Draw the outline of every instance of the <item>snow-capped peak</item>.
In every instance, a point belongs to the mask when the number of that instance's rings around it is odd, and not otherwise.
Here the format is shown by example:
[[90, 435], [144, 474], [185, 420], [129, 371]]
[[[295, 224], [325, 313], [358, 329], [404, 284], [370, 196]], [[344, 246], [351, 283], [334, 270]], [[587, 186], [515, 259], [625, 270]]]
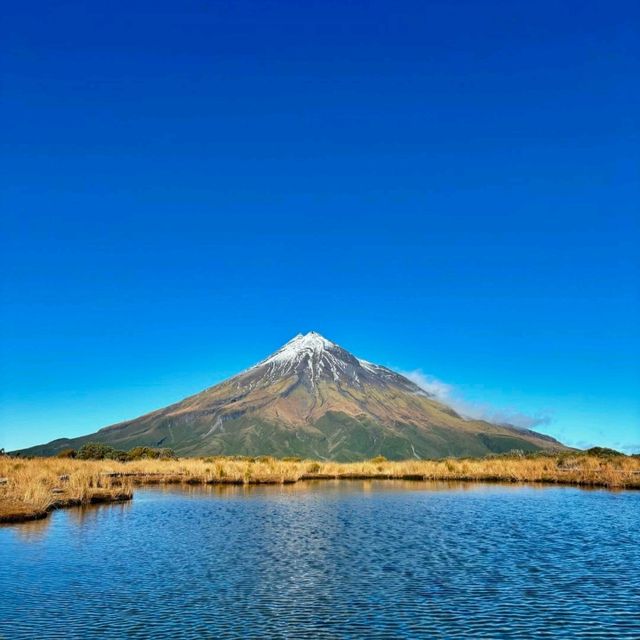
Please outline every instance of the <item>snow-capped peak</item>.
[[337, 345], [316, 332], [311, 332], [304, 334], [298, 334], [269, 357], [255, 365], [252, 369], [266, 367], [268, 379], [275, 379], [295, 372], [303, 376], [314, 386], [316, 381], [320, 377], [330, 377], [336, 381], [348, 372], [353, 374], [354, 365], [358, 364], [357, 359]]
[[277, 363], [298, 360], [302, 354], [318, 354], [325, 350], [336, 347], [336, 345], [319, 334], [315, 332], [310, 332], [306, 334], [299, 333], [282, 347], [268, 358], [260, 364]]
[[304, 385], [314, 388], [320, 380], [362, 388], [362, 384], [371, 384], [379, 387], [391, 384], [400, 385], [411, 393], [426, 395], [414, 383], [385, 367], [360, 359], [314, 331], [305, 334], [299, 333], [271, 355], [244, 372], [243, 375], [250, 375], [254, 372], [259, 371], [260, 378], [251, 378], [248, 383], [252, 388], [256, 385], [270, 384], [287, 376], [296, 375]]
[[314, 351], [321, 351], [321, 350], [336, 346], [334, 342], [329, 341], [320, 334], [312, 331], [305, 334], [299, 333], [295, 337], [285, 344], [283, 348], [291, 348], [298, 350], [310, 349]]

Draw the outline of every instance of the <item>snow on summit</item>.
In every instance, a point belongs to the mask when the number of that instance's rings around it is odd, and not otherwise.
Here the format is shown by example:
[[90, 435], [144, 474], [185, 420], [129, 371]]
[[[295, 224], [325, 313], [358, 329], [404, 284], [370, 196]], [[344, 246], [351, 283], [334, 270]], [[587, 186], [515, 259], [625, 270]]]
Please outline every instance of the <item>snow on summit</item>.
[[304, 334], [298, 334], [270, 356], [256, 365], [251, 369], [266, 369], [266, 376], [271, 380], [294, 373], [303, 376], [314, 387], [319, 378], [331, 378], [335, 382], [342, 380], [359, 383], [359, 372], [362, 366], [358, 359], [335, 343], [327, 339], [320, 334], [314, 331]]
[[318, 375], [331, 372], [334, 379], [337, 380], [340, 374], [348, 367], [348, 363], [344, 358], [348, 360], [354, 358], [337, 345], [316, 332], [310, 332], [306, 334], [299, 333], [282, 347], [266, 359], [260, 362], [256, 367], [267, 367], [270, 377], [285, 375], [295, 370], [307, 369], [307, 374], [313, 385]]
[[[305, 334], [298, 334], [269, 357], [254, 366], [249, 370], [262, 370], [266, 379], [272, 382], [279, 378], [294, 374], [314, 388], [320, 379], [329, 380], [333, 382], [360, 387], [365, 380], [371, 383], [386, 384], [390, 378], [396, 378], [397, 374], [385, 368], [357, 358], [343, 348], [316, 332], [310, 332]], [[418, 393], [418, 387], [414, 388], [413, 393]]]
[[270, 362], [275, 362], [290, 361], [298, 359], [302, 355], [319, 353], [327, 349], [335, 348], [337, 345], [315, 332], [310, 332], [306, 334], [298, 334], [272, 355], [260, 364], [266, 364]]

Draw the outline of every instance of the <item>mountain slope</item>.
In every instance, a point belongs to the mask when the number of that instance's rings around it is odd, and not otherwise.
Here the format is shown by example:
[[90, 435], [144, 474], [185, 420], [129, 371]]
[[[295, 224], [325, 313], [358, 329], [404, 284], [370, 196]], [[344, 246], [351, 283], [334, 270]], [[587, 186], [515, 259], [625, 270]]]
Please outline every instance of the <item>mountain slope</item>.
[[139, 445], [170, 447], [183, 456], [208, 455], [256, 455], [297, 456], [348, 461], [383, 455], [390, 459], [454, 456], [479, 456], [516, 449], [531, 451], [564, 448], [560, 443], [547, 436], [513, 427], [466, 419], [403, 376], [389, 369], [360, 359], [316, 333], [298, 335], [265, 360], [233, 377], [182, 401], [133, 420], [120, 423], [83, 437], [58, 440], [20, 452], [29, 455], [53, 455], [65, 448], [81, 446], [88, 442], [101, 442], [124, 450]]

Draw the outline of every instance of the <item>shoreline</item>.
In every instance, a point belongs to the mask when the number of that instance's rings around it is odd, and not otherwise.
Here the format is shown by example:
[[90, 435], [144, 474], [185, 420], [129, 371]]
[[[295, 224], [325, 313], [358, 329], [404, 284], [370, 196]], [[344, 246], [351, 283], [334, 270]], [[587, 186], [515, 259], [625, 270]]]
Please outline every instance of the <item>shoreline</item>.
[[78, 498], [67, 498], [54, 502], [45, 509], [30, 509], [25, 505], [10, 503], [6, 505], [0, 502], [0, 525], [18, 524], [24, 522], [28, 522], [47, 518], [52, 512], [57, 510], [88, 505], [105, 504], [124, 502], [132, 500], [133, 492], [115, 495], [105, 494], [94, 494], [89, 500], [85, 501]]
[[285, 485], [308, 481], [369, 480], [426, 482], [430, 481], [571, 486], [587, 488], [634, 490], [640, 489], [640, 457], [598, 457], [581, 454], [561, 454], [556, 456], [508, 457], [484, 459], [450, 459], [431, 461], [388, 461], [380, 458], [358, 463], [323, 462], [310, 460], [280, 460], [268, 457], [250, 458], [147, 459], [124, 462], [109, 460], [83, 460], [52, 458], [24, 458], [0, 457], [0, 524], [12, 524], [45, 518], [54, 510], [82, 505], [124, 502], [133, 498], [134, 488], [149, 485]]

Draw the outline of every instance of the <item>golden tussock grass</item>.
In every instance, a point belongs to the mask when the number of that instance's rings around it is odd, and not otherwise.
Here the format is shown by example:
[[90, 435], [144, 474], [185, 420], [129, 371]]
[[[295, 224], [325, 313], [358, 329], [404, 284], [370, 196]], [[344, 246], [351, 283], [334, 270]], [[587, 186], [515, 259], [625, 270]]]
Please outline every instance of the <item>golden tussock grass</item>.
[[362, 462], [346, 463], [294, 459], [219, 457], [156, 460], [146, 459], [124, 462], [108, 460], [92, 461], [50, 458], [27, 459], [0, 457], [0, 522], [42, 516], [55, 507], [131, 498], [133, 484], [175, 483], [198, 484], [228, 484], [291, 483], [306, 479], [343, 478], [476, 481], [552, 483], [619, 488], [640, 488], [640, 458], [620, 456], [602, 457], [580, 454], [563, 453], [557, 455], [509, 456], [481, 459], [464, 459], [388, 461], [382, 458]]
[[132, 495], [130, 479], [126, 478], [115, 478], [104, 474], [104, 463], [100, 461], [76, 461], [72, 459], [41, 458], [27, 459], [0, 456], [0, 522], [15, 521], [44, 517], [50, 510], [59, 507], [130, 499]]
[[479, 459], [464, 459], [388, 461], [380, 458], [361, 462], [347, 463], [307, 460], [281, 460], [269, 457], [247, 458], [212, 457], [208, 458], [165, 460], [142, 460], [123, 463], [104, 463], [116, 473], [128, 474], [138, 482], [146, 483], [167, 481], [201, 483], [281, 483], [320, 478], [360, 478], [485, 481], [562, 483], [598, 486], [640, 488], [640, 457], [600, 457], [581, 454], [559, 454], [558, 456], [502, 457]]

